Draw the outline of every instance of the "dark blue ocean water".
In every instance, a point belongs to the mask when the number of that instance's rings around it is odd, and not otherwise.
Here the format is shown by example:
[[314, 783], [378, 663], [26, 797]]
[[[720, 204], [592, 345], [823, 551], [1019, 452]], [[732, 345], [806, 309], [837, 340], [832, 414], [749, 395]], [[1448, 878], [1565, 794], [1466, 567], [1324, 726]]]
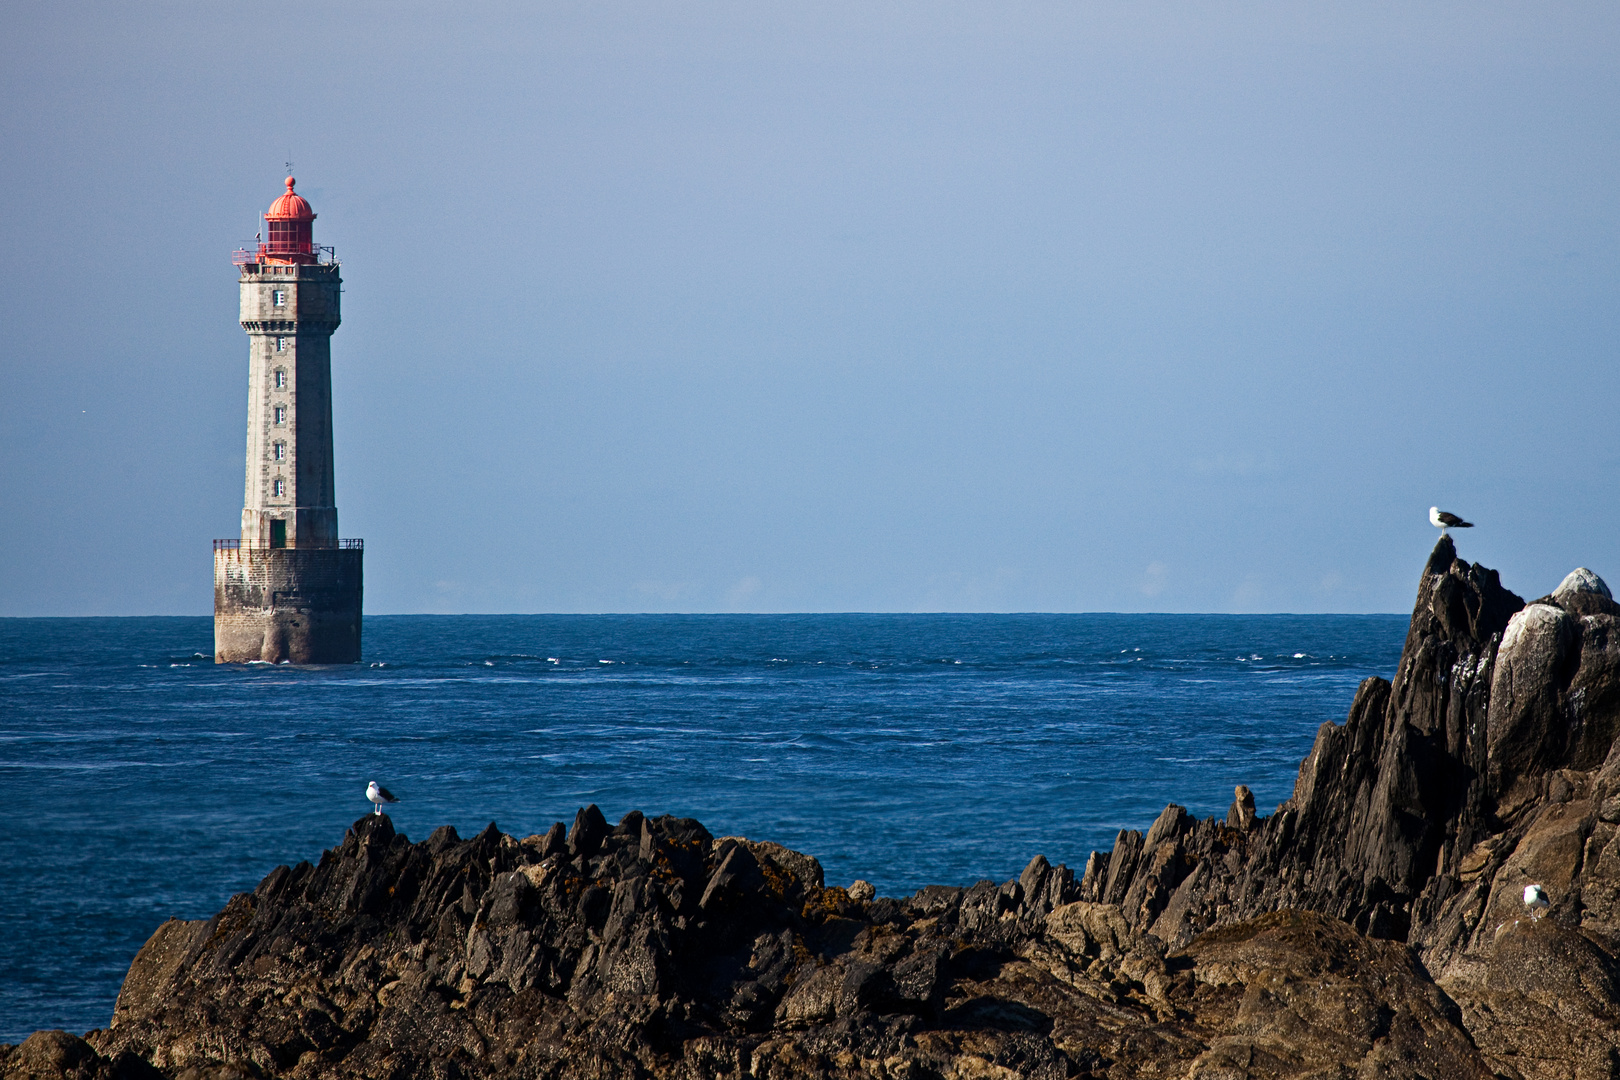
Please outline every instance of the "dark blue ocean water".
[[1202, 815], [1225, 813], [1235, 783], [1249, 783], [1264, 813], [1289, 795], [1298, 765], [1323, 720], [1342, 721], [1362, 677], [1393, 674], [1406, 624], [1404, 616], [806, 615], [800, 616], [408, 616], [367, 618], [363, 665], [329, 668], [215, 667], [209, 618], [0, 620], [0, 1041], [17, 1041], [37, 1027], [103, 1027], [131, 957], [162, 919], [207, 917], [278, 864], [317, 859], [366, 810], [365, 783], [374, 777], [403, 797], [392, 818], [413, 840], [448, 822], [467, 836], [492, 820], [516, 836], [541, 831], [593, 801], [614, 821], [631, 809], [701, 818], [712, 832], [775, 840], [819, 857], [832, 884], [865, 877], [886, 894], [1014, 876], [1036, 852], [1077, 869], [1121, 827], [1145, 828], [1169, 800]]

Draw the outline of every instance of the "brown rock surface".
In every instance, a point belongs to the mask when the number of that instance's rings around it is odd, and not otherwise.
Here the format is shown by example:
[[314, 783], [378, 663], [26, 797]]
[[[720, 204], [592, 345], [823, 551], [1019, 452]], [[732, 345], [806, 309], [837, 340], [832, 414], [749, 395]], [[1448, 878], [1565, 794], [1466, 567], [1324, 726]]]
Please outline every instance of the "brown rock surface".
[[82, 1039], [43, 1032], [0, 1063], [5, 1076], [133, 1076], [136, 1065], [176, 1078], [299, 1077], [1066, 1077], [1313, 1076], [1342, 1067], [1400, 1077], [1484, 1077], [1490, 1074], [1445, 998], [1402, 945], [1367, 939], [1339, 921], [1306, 912], [1279, 913], [1210, 933], [1171, 954], [1157, 938], [1132, 930], [1118, 905], [1075, 902], [1073, 876], [1036, 858], [1018, 881], [959, 889], [931, 887], [905, 900], [851, 901], [842, 889], [821, 887], [815, 860], [773, 845], [713, 839], [694, 821], [631, 815], [595, 842], [595, 855], [553, 853], [490, 829], [465, 842], [446, 829], [417, 845], [394, 833], [388, 817], [364, 816], [318, 866], [280, 868], [210, 921], [164, 923], [133, 962], [110, 1028]]

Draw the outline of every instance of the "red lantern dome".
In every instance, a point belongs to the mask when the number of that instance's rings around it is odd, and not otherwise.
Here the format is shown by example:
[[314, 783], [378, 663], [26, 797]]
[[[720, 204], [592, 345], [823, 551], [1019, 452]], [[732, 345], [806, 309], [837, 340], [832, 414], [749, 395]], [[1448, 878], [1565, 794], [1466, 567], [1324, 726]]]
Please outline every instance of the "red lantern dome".
[[272, 203], [265, 215], [267, 230], [267, 242], [260, 244], [259, 251], [260, 261], [284, 264], [314, 264], [317, 260], [317, 252], [312, 241], [312, 223], [316, 216], [308, 202], [294, 191], [295, 179], [289, 176], [285, 179], [286, 191]]
[[289, 176], [285, 181], [287, 191], [272, 203], [265, 216], [267, 220], [289, 220], [312, 221], [316, 216], [307, 201], [295, 192], [295, 179]]

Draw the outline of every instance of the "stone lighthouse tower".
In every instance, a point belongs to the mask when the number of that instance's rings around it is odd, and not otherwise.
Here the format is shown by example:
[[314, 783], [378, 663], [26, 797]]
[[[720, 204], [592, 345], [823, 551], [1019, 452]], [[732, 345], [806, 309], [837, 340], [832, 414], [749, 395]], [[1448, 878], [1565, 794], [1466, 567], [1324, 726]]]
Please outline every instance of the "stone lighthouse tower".
[[349, 663], [360, 658], [363, 544], [360, 540], [339, 539], [334, 483], [330, 340], [340, 321], [341, 278], [331, 249], [313, 244], [312, 224], [316, 216], [288, 176], [285, 191], [264, 214], [265, 231], [256, 251], [238, 250], [233, 260], [240, 268], [240, 322], [250, 339], [245, 499], [239, 539], [215, 540], [215, 662]]

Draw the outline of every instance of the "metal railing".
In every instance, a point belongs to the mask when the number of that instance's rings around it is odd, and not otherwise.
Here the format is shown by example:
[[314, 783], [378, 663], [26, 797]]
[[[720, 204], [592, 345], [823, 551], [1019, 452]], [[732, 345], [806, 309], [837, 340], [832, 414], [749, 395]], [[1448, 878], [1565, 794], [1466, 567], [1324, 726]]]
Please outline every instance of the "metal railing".
[[308, 244], [260, 243], [256, 249], [242, 248], [235, 249], [232, 254], [232, 264], [239, 267], [258, 263], [269, 257], [282, 257], [302, 255], [314, 257], [315, 264], [324, 265], [337, 265], [334, 246]]
[[[234, 550], [270, 550], [295, 547], [289, 544], [273, 545], [267, 541], [244, 541], [238, 538], [226, 538], [213, 540], [213, 548], [216, 552]], [[360, 538], [342, 538], [334, 545], [296, 544], [296, 550], [363, 550], [364, 540]]]

